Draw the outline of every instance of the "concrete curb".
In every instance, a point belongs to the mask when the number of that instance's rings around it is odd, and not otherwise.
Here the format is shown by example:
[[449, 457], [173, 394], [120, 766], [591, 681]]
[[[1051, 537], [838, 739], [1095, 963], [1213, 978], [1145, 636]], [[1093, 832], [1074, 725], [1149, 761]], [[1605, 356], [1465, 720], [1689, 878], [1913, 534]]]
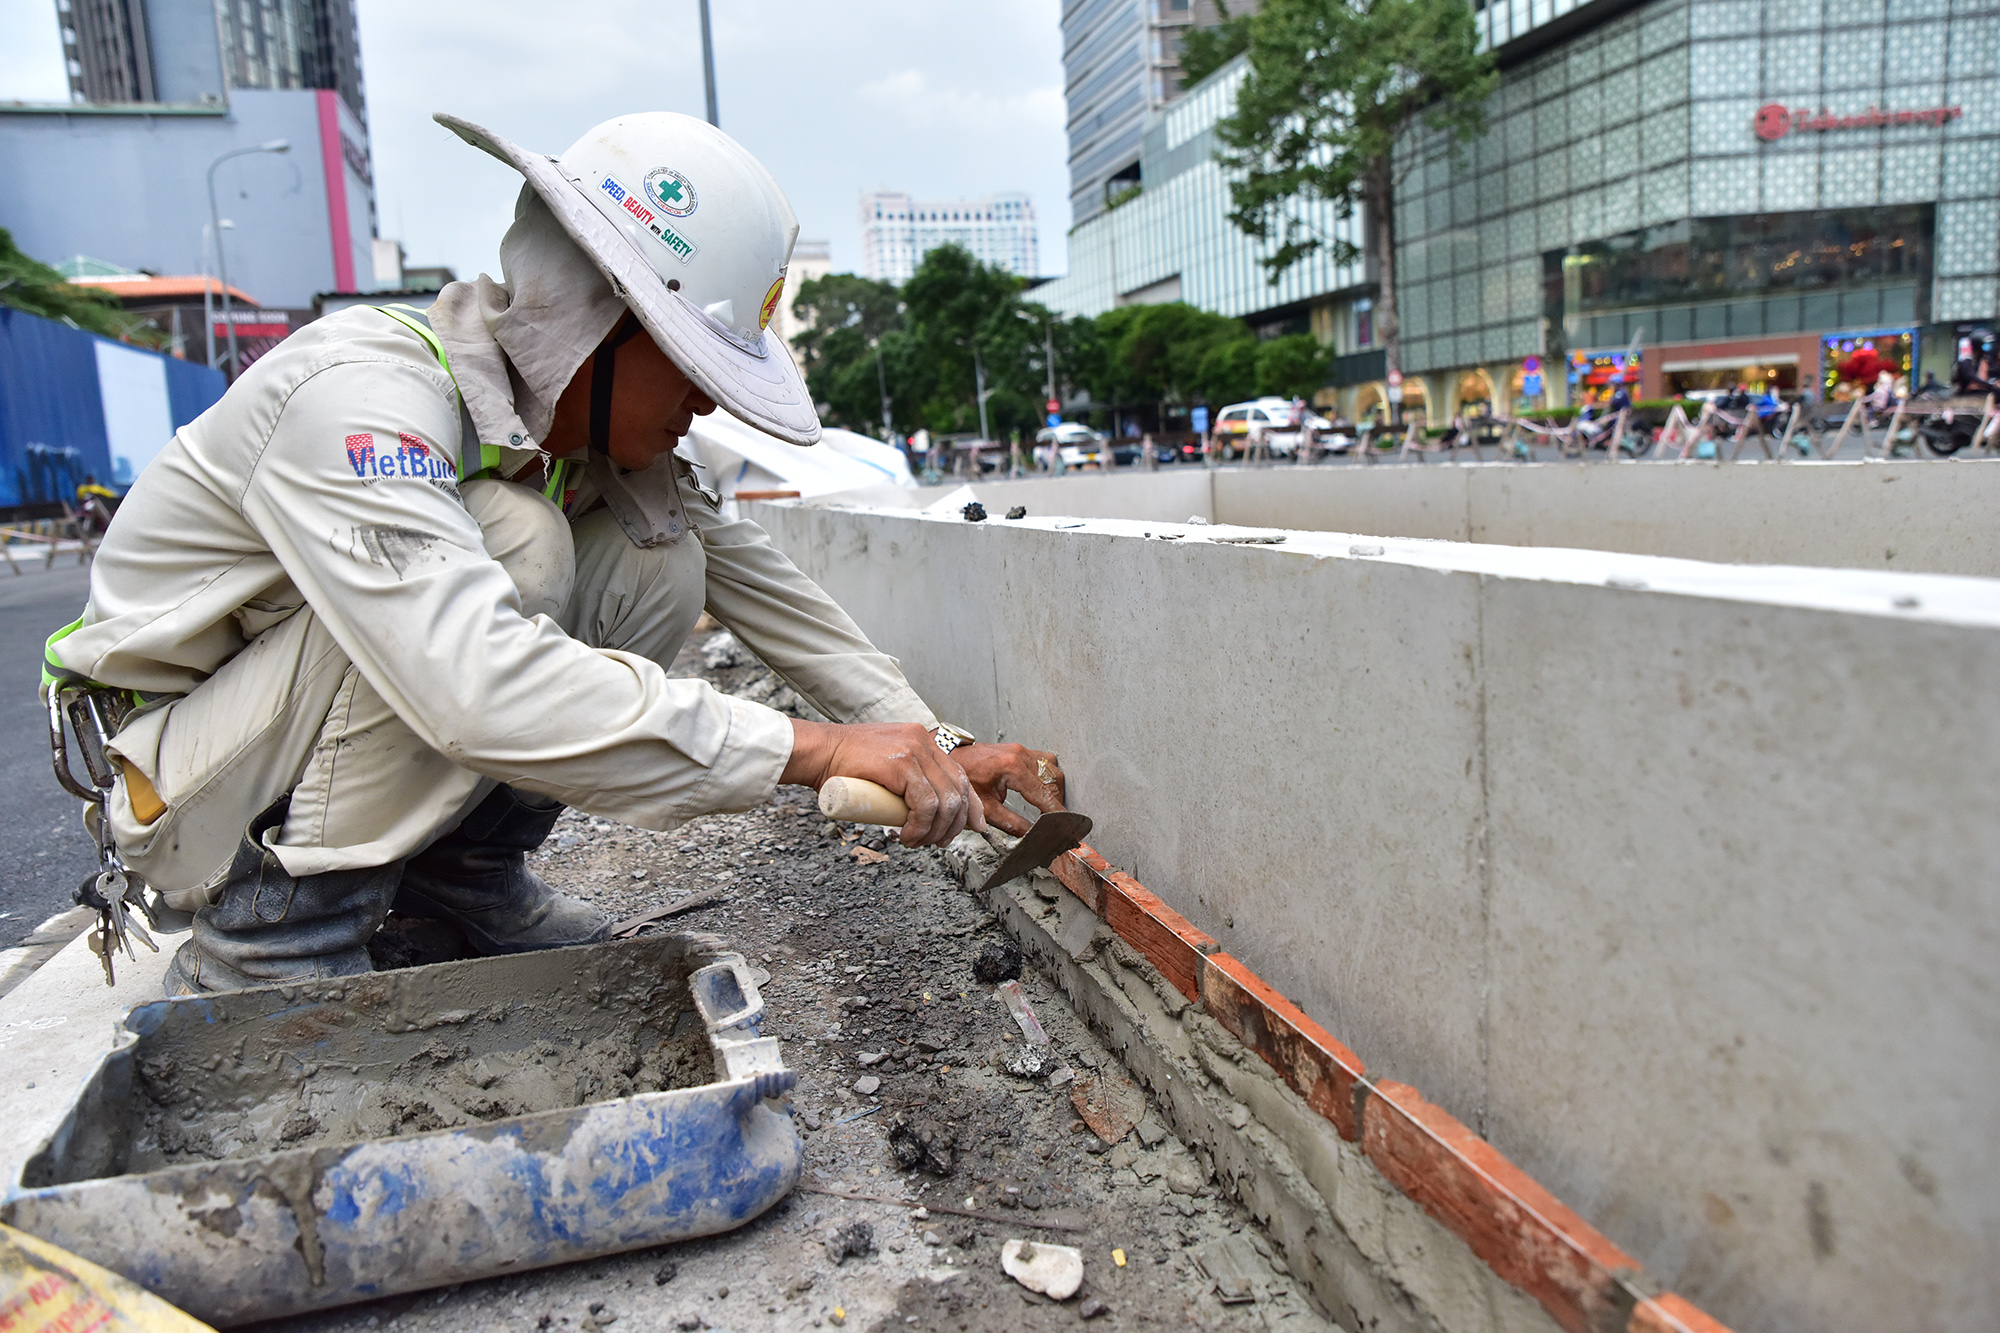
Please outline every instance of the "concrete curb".
[[[1726, 1327], [1680, 1297], [1652, 1290], [1639, 1264], [1466, 1126], [1404, 1083], [1371, 1080], [1355, 1054], [1202, 932], [1086, 845], [1057, 859], [1050, 872], [1125, 950], [1260, 1060], [1311, 1114], [1331, 1125], [1345, 1144], [1354, 1144], [1387, 1184], [1456, 1237], [1505, 1285], [1537, 1303], [1559, 1327], [1575, 1333], [1729, 1333]], [[1356, 1285], [1382, 1287], [1381, 1276], [1358, 1278], [1349, 1263], [1296, 1264], [1318, 1297], [1362, 1327], [1395, 1326], [1389, 1307], [1426, 1311], [1442, 1329], [1511, 1325], [1485, 1302], [1485, 1317], [1466, 1318], [1411, 1288], [1359, 1300]], [[1093, 977], [1073, 920], [1051, 936], [1019, 889], [992, 906], [1026, 946], [1048, 935], [1061, 955], [1051, 960], [1082, 1011], [1096, 1016], [1107, 998], [1087, 993], [1117, 981]], [[1136, 1068], [1185, 1133], [1214, 1143], [1205, 1115], [1173, 1086], [1162, 1050]], [[1274, 1215], [1269, 1221], [1289, 1249], [1309, 1238]], [[1315, 1181], [1319, 1207], [1293, 1201], [1348, 1229]], [[1225, 1113], [1221, 1130], [1241, 1129], [1242, 1116]], [[1279, 1131], [1275, 1137], [1296, 1156], [1302, 1149]], [[1133, 1033], [1117, 1032], [1118, 1042], [1130, 1055]], [[1228, 1070], [1203, 1061], [1226, 1087]], [[1331, 1281], [1326, 1287], [1312, 1281], [1315, 1266]]]

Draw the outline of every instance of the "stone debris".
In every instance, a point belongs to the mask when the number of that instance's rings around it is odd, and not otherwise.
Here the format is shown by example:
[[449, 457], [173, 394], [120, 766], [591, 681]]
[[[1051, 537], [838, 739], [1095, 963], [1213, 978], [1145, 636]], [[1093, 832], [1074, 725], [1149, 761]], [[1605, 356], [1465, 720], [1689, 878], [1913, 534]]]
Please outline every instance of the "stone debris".
[[1094, 1319], [1109, 1312], [1110, 1307], [1103, 1301], [1095, 1297], [1089, 1297], [1082, 1301], [1078, 1308], [1079, 1317], [1084, 1320]]
[[834, 1229], [825, 1243], [825, 1249], [829, 1261], [837, 1266], [850, 1257], [864, 1259], [877, 1253], [873, 1226], [867, 1222], [857, 1221]]
[[1102, 1142], [1115, 1145], [1133, 1130], [1146, 1113], [1145, 1094], [1130, 1080], [1118, 1075], [1106, 1073], [1077, 1079], [1071, 1093], [1071, 1102], [1079, 1117]]
[[986, 942], [973, 965], [973, 975], [981, 984], [996, 985], [1002, 982], [1019, 980], [1022, 972], [1023, 960], [1020, 951], [1011, 941], [999, 940]]
[[872, 1096], [881, 1088], [881, 1079], [872, 1075], [864, 1075], [856, 1080], [852, 1086], [854, 1091], [864, 1096]]
[[858, 1063], [864, 1067], [871, 1067], [881, 1063], [885, 1056], [884, 1052], [877, 1051], [875, 1052], [860, 1052], [856, 1058]]
[[1023, 505], [1017, 505], [1010, 508], [1006, 514], [1006, 519], [1015, 520], [1023, 518], [1027, 516], [1027, 508]]
[[1011, 1238], [1002, 1247], [1002, 1269], [1023, 1286], [1058, 1301], [1066, 1300], [1077, 1292], [1083, 1280], [1083, 1261], [1081, 1251], [1073, 1247]]
[[1022, 1045], [1011, 1052], [1001, 1065], [1004, 1072], [1022, 1079], [1038, 1079], [1051, 1076], [1061, 1067], [1060, 1058], [1049, 1048], [1044, 1046]]
[[1262, 1264], [1254, 1248], [1240, 1233], [1212, 1241], [1194, 1251], [1194, 1259], [1201, 1272], [1212, 1282], [1219, 1298], [1224, 1305], [1254, 1303], [1258, 1298], [1258, 1279], [1261, 1275]]
[[948, 1127], [926, 1117], [898, 1118], [891, 1126], [888, 1135], [889, 1147], [899, 1165], [906, 1170], [921, 1170], [940, 1177], [950, 1176], [956, 1164], [957, 1146], [955, 1132]]

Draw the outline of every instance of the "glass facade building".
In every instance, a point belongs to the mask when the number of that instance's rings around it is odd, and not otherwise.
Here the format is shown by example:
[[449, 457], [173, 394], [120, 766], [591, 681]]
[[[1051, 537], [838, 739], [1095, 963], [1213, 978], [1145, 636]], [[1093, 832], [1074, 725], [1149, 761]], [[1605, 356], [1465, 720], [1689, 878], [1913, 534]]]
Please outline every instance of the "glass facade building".
[[[1480, 10], [1482, 29], [1500, 42], [1504, 81], [1489, 105], [1488, 133], [1455, 155], [1439, 138], [1415, 135], [1404, 145], [1398, 214], [1403, 364], [1449, 402], [1473, 393], [1479, 378], [1501, 399], [1519, 402], [1524, 357], [1563, 362], [1638, 349], [1645, 397], [1725, 379], [1852, 393], [1837, 371], [1858, 340], [1912, 349], [1898, 377], [1929, 369], [1946, 379], [1960, 325], [1993, 318], [2000, 290], [2000, 2], [1988, 0], [1655, 0], [1637, 6], [1583, 5], [1563, 14], [1512, 1]], [[1562, 401], [1567, 385], [1550, 375], [1551, 398]]]
[[[1064, 0], [1062, 24], [1073, 221], [1082, 222], [1099, 214], [1137, 182], [1141, 140], [1150, 116], [1180, 96], [1180, 40], [1189, 27], [1213, 25], [1223, 17], [1214, 0]], [[1257, 0], [1238, 0], [1228, 8], [1231, 14], [1255, 11]]]
[[[1231, 110], [1245, 69], [1240, 57], [1150, 119], [1141, 140], [1139, 191], [1114, 208], [1076, 227], [1070, 235], [1070, 273], [1034, 289], [1032, 298], [1064, 314], [1093, 315], [1120, 305], [1184, 300], [1207, 310], [1274, 323], [1314, 322], [1324, 338], [1328, 336], [1327, 319], [1311, 315], [1314, 300], [1335, 292], [1363, 290], [1366, 277], [1363, 264], [1339, 265], [1324, 251], [1294, 266], [1273, 286], [1260, 261], [1273, 247], [1251, 240], [1228, 222], [1228, 181], [1215, 159], [1215, 124]], [[1341, 220], [1330, 205], [1306, 205], [1302, 214], [1324, 234], [1360, 243], [1358, 219]]]
[[[1397, 306], [1409, 399], [1444, 414], [1471, 400], [1516, 407], [1563, 403], [1585, 392], [1613, 366], [1643, 397], [1740, 381], [1847, 397], [1878, 360], [1914, 386], [1927, 371], [1945, 380], [1963, 332], [2000, 314], [2000, 0], [1504, 0], [1474, 5], [1479, 34], [1502, 68], [1483, 137], [1457, 148], [1422, 130], [1398, 147]], [[1241, 64], [1225, 69], [1149, 120], [1142, 142], [1142, 194], [1072, 232], [1070, 275], [1037, 291], [1039, 300], [1081, 314], [1136, 300], [1176, 299], [1255, 320], [1305, 303], [1314, 329], [1344, 355], [1370, 349], [1374, 271], [1308, 261], [1266, 287], [1253, 244], [1228, 225], [1226, 181], [1212, 161], [1214, 124], [1229, 108]], [[1342, 355], [1331, 386], [1349, 412], [1381, 393]], [[1536, 399], [1528, 357], [1549, 363]]]

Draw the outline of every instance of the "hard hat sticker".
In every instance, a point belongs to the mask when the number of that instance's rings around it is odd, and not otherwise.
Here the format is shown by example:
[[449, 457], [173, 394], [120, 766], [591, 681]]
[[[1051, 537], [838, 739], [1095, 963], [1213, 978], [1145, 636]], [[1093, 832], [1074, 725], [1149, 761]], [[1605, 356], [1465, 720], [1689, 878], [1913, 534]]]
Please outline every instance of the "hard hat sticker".
[[782, 272], [771, 286], [761, 308], [759, 320], [759, 332], [767, 329], [773, 317], [783, 290], [785, 278]]
[[666, 168], [658, 168], [648, 173], [643, 180], [648, 201], [670, 216], [685, 217], [694, 213], [698, 203], [696, 193], [690, 181], [680, 173]]
[[613, 177], [607, 175], [602, 178], [599, 188], [617, 203], [621, 209], [649, 232], [684, 263], [689, 262], [698, 252], [698, 247], [667, 224], [637, 196]]

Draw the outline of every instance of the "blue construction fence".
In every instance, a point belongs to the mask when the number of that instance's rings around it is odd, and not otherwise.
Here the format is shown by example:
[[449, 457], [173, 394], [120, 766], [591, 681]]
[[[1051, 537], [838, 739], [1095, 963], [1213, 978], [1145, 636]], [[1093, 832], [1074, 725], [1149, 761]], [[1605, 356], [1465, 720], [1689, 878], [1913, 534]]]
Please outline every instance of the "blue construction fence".
[[0, 306], [0, 507], [74, 499], [76, 487], [89, 476], [121, 492], [167, 444], [175, 431], [201, 414], [221, 397], [227, 385], [220, 372]]

